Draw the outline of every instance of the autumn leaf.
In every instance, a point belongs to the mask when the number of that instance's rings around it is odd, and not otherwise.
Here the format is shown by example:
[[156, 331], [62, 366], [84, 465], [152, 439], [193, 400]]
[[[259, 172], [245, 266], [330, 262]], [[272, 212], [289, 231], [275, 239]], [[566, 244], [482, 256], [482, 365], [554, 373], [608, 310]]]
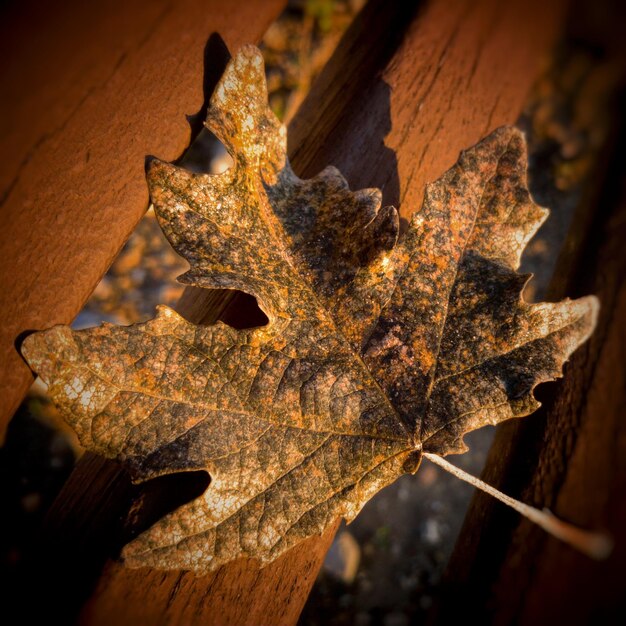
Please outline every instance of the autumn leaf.
[[533, 387], [560, 375], [563, 362], [592, 333], [599, 305], [593, 296], [554, 304], [527, 304], [520, 295], [528, 277], [516, 273], [524, 246], [548, 214], [531, 200], [526, 183], [526, 146], [520, 131], [504, 127], [462, 154], [457, 164], [426, 190], [424, 202], [398, 243], [399, 219], [394, 207], [382, 208], [379, 190], [350, 191], [342, 175], [331, 166], [310, 181], [296, 178], [286, 158], [286, 131], [268, 108], [262, 56], [255, 47], [245, 47], [232, 59], [212, 98], [206, 124], [225, 144], [235, 164], [220, 175], [195, 174], [155, 159], [149, 167], [148, 182], [159, 221], [172, 246], [191, 263], [181, 282], [199, 287], [237, 289], [254, 295], [270, 321], [266, 326], [238, 331], [221, 323], [206, 327], [192, 324], [165, 306], [152, 321], [127, 327], [106, 326], [80, 331], [61, 326], [27, 337], [21, 351], [43, 380], [87, 449], [120, 461], [136, 482], [180, 471], [207, 470], [212, 481], [204, 494], [165, 517], [123, 549], [127, 565], [206, 571], [244, 555], [267, 563], [307, 537], [323, 532], [339, 516], [351, 521], [374, 494], [403, 474], [416, 472], [424, 452], [441, 456], [464, 451], [463, 434], [485, 425], [528, 414], [537, 408]]

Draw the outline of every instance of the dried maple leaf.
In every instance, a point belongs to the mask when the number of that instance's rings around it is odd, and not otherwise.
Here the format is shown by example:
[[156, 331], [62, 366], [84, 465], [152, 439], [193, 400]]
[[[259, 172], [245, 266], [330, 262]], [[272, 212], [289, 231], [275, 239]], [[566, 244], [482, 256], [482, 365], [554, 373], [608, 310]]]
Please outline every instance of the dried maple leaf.
[[504, 127], [462, 155], [456, 165], [426, 190], [424, 204], [397, 245], [398, 215], [393, 207], [381, 208], [379, 190], [350, 191], [344, 178], [331, 166], [310, 181], [296, 178], [286, 158], [286, 132], [268, 108], [262, 57], [255, 47], [244, 47], [230, 63], [211, 100], [206, 125], [226, 144], [235, 166], [220, 175], [195, 174], [156, 160], [147, 173], [151, 194], [161, 225], [172, 245], [192, 266], [180, 281], [202, 287], [238, 289], [254, 295], [270, 320], [267, 326], [239, 331], [220, 323], [207, 327], [194, 325], [164, 306], [152, 321], [127, 327], [104, 326], [76, 332], [61, 326], [27, 337], [22, 351], [88, 449], [121, 462], [136, 482], [171, 472], [204, 469], [210, 473], [211, 484], [203, 495], [165, 517], [127, 546], [122, 554], [129, 565], [206, 571], [244, 555], [268, 563], [302, 539], [321, 532], [339, 516], [351, 521], [372, 495], [404, 473], [416, 471], [424, 452], [440, 455], [464, 451], [463, 434], [473, 429], [532, 412], [539, 405], [532, 395], [535, 385], [561, 375], [562, 363], [593, 331], [598, 305], [594, 297], [552, 304], [526, 304], [519, 295], [528, 277], [516, 274], [521, 252], [547, 214], [532, 201], [527, 190], [525, 142], [519, 131]]

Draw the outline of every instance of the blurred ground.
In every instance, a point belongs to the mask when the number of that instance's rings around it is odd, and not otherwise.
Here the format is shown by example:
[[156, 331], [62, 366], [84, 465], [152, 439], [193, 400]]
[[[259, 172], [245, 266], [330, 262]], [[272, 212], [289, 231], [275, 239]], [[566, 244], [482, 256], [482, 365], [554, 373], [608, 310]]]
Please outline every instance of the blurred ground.
[[[453, 547], [473, 490], [426, 461], [416, 476], [405, 476], [376, 496], [352, 525], [340, 531], [303, 613], [301, 625], [345, 624], [397, 626], [422, 623], [437, 591], [437, 585]], [[543, 298], [570, 224], [607, 132], [606, 123], [612, 69], [592, 48], [566, 41], [543, 76], [538, 82], [519, 123], [528, 135], [530, 154], [530, 184], [536, 201], [552, 210], [550, 218], [528, 248], [522, 270], [536, 273], [526, 292], [527, 299]], [[2, 560], [8, 570], [19, 561], [22, 547], [28, 542], [82, 450], [46, 397], [43, 387], [36, 384], [11, 423], [5, 447], [0, 452], [0, 475], [6, 498], [5, 521], [9, 532], [2, 533]], [[271, 105], [282, 120], [288, 123], [363, 1], [305, 0], [291, 3], [282, 18], [269, 28], [263, 43]], [[107, 321], [128, 324], [152, 317], [156, 303], [175, 304], [183, 290], [174, 278], [186, 269], [186, 263], [175, 254], [162, 236], [153, 212], [149, 210], [73, 325], [78, 328]], [[183, 160], [187, 166], [199, 171], [220, 171], [227, 167], [230, 159], [216, 139], [205, 131]], [[470, 452], [451, 459], [469, 472], [480, 474], [492, 436], [492, 429], [487, 428], [467, 436]]]

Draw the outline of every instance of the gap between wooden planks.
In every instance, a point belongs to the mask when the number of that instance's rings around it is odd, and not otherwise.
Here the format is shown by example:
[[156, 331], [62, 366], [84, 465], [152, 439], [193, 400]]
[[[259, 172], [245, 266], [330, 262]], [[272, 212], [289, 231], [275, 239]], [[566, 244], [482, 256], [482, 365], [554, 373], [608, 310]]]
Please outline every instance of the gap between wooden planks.
[[[290, 152], [296, 172], [308, 177], [329, 163], [339, 167], [353, 187], [382, 186], [385, 202], [399, 205], [404, 218], [420, 207], [425, 183], [435, 179], [456, 161], [460, 150], [475, 143], [493, 128], [516, 120], [530, 86], [556, 38], [563, 13], [561, 3], [484, 0], [477, 2], [449, 2], [438, 0], [411, 9], [379, 1], [371, 2], [351, 27], [290, 128]], [[198, 577], [188, 573], [125, 569], [119, 562], [108, 561], [101, 574], [97, 564], [92, 567], [99, 580], [80, 617], [83, 624], [295, 624], [336, 528], [331, 528], [320, 538], [312, 538], [262, 570], [246, 560], [233, 563], [208, 576]], [[49, 542], [66, 533], [67, 541], [89, 546], [89, 537], [102, 536], [102, 523], [115, 509], [126, 515], [128, 487], [112, 463], [87, 455], [77, 467], [48, 517]], [[213, 310], [200, 291], [187, 291], [180, 308], [190, 320], [210, 317]], [[68, 591], [57, 602], [83, 602]], [[67, 536], [77, 528], [87, 535], [87, 540]]]

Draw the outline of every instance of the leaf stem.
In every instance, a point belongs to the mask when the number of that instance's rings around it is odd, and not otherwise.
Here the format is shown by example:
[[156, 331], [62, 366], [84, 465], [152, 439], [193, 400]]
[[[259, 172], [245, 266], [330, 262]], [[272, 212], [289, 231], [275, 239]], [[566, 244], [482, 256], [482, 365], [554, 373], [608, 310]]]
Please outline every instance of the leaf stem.
[[599, 560], [605, 559], [611, 554], [613, 547], [613, 540], [608, 534], [587, 531], [563, 521], [552, 514], [548, 509], [540, 510], [517, 500], [503, 493], [474, 476], [468, 473], [437, 455], [429, 453], [424, 453], [425, 457], [451, 474], [487, 493], [520, 513], [544, 529], [548, 533], [572, 546], [589, 557]]

